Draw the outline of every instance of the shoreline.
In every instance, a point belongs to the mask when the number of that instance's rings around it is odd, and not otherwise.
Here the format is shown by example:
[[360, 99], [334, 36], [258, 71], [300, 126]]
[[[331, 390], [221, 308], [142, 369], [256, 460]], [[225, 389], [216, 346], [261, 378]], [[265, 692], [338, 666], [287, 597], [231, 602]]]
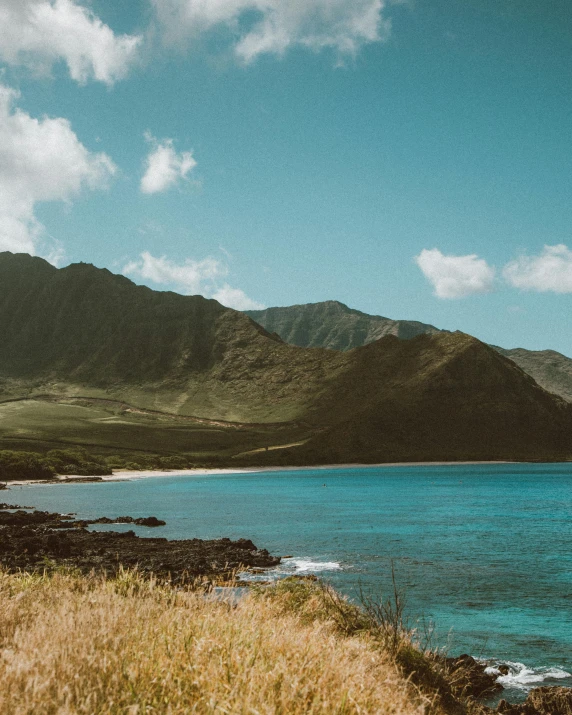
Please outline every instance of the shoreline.
[[111, 475], [103, 476], [101, 481], [112, 481], [148, 478], [166, 476], [212, 476], [240, 474], [274, 472], [347, 469], [356, 468], [405, 467], [410, 466], [438, 466], [502, 464], [510, 464], [514, 462], [490, 460], [492, 461], [436, 462], [401, 462], [370, 464], [351, 463], [322, 465], [296, 466], [246, 467], [236, 469], [228, 467], [224, 468], [175, 470], [127, 470], [115, 472]]
[[87, 483], [95, 483], [125, 481], [162, 477], [213, 476], [251, 474], [271, 472], [285, 472], [315, 470], [336, 470], [360, 468], [405, 467], [488, 465], [507, 464], [517, 464], [518, 462], [503, 460], [484, 460], [482, 461], [452, 461], [430, 462], [399, 462], [368, 464], [356, 463], [298, 466], [243, 467], [239, 468], [226, 467], [222, 468], [210, 468], [162, 470], [119, 470], [110, 475], [95, 476], [75, 475], [60, 475], [51, 480], [18, 480], [5, 482], [7, 491], [13, 486], [53, 485]]

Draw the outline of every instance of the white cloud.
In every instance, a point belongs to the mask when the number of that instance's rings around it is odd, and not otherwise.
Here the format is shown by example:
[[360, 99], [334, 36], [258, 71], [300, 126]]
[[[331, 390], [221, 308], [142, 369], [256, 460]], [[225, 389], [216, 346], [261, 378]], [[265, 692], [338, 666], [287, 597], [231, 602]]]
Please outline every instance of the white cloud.
[[67, 259], [66, 251], [62, 242], [56, 239], [52, 241], [51, 245], [47, 247], [47, 252], [44, 253], [43, 258], [56, 267], [60, 267]]
[[237, 56], [247, 64], [263, 53], [283, 54], [291, 46], [300, 45], [315, 51], [330, 47], [342, 54], [354, 55], [362, 45], [382, 39], [389, 33], [389, 21], [381, 16], [387, 0], [152, 0], [167, 42], [180, 42], [185, 39], [219, 26], [227, 26], [236, 39], [234, 49]]
[[251, 299], [240, 289], [233, 288], [225, 283], [222, 287], [215, 292], [211, 297], [215, 299], [224, 305], [241, 311], [248, 310], [254, 310], [263, 309], [265, 306]]
[[263, 308], [264, 306], [250, 299], [242, 290], [233, 288], [225, 282], [221, 284], [221, 280], [228, 276], [229, 271], [227, 266], [219, 260], [209, 257], [200, 261], [187, 259], [179, 265], [164, 256], [156, 257], [146, 251], [141, 253], [138, 260], [128, 263], [123, 269], [124, 274], [138, 277], [144, 280], [161, 285], [170, 286], [185, 294], [197, 294], [216, 299], [225, 306], [240, 310]]
[[115, 165], [105, 153], [90, 153], [79, 140], [66, 119], [45, 117], [39, 120], [13, 106], [19, 95], [16, 91], [0, 84], [0, 250], [35, 253], [43, 228], [34, 216], [34, 209], [37, 202], [58, 201], [68, 201], [85, 187], [92, 189], [105, 187], [107, 181], [115, 172]]
[[117, 35], [90, 10], [71, 0], [0, 0], [0, 59], [11, 65], [24, 65], [36, 71], [47, 72], [58, 61], [66, 62], [72, 79], [82, 83], [91, 78], [109, 84], [126, 76], [130, 68], [137, 59], [141, 36]]
[[177, 153], [173, 147], [173, 139], [166, 139], [160, 142], [147, 133], [145, 138], [154, 145], [146, 160], [146, 170], [141, 182], [140, 188], [143, 193], [150, 194], [162, 192], [174, 185], [180, 180], [185, 180], [192, 169], [196, 166], [196, 162], [191, 152]]
[[484, 259], [480, 259], [476, 254], [461, 256], [445, 256], [437, 249], [425, 249], [414, 259], [425, 276], [434, 287], [434, 294], [438, 297], [444, 299], [455, 299], [465, 297], [473, 294], [490, 292], [493, 286], [495, 271]]
[[507, 264], [503, 270], [504, 279], [514, 287], [526, 290], [532, 290], [541, 292], [572, 293], [572, 251], [562, 244], [551, 246], [545, 245], [541, 254], [536, 256], [522, 256]]
[[164, 257], [155, 257], [147, 251], [140, 254], [140, 259], [129, 263], [124, 267], [123, 272], [128, 275], [135, 275], [146, 280], [162, 285], [173, 285], [186, 294], [200, 294], [214, 291], [214, 281], [219, 278], [226, 277], [228, 273], [228, 268], [218, 260], [209, 257], [201, 261], [187, 259], [180, 265]]

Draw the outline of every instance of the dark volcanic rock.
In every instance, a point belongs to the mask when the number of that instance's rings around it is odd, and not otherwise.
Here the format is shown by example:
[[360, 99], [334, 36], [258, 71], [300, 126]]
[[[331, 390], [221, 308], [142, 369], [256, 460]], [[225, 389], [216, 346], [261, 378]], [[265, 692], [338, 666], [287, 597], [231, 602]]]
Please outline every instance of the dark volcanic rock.
[[572, 715], [572, 689], [561, 687], [548, 687], [544, 686], [531, 690], [525, 702], [520, 704], [513, 705], [502, 699], [497, 706], [497, 712], [503, 715]]
[[10, 504], [6, 503], [0, 503], [0, 510], [15, 510], [30, 509], [34, 509], [34, 507], [15, 505]]
[[135, 524], [149, 527], [153, 527], [164, 526], [167, 522], [160, 520], [153, 516], [149, 516], [151, 517], [139, 518], [135, 519], [134, 522]]
[[135, 518], [128, 516], [122, 516], [112, 519], [108, 517], [101, 517], [95, 520], [81, 520], [81, 525], [97, 524], [121, 524], [126, 523], [151, 527], [165, 526], [166, 522], [154, 516]]
[[74, 521], [72, 517], [40, 511], [26, 512], [22, 511], [8, 512], [0, 510], [0, 565], [9, 570], [43, 570], [52, 564], [72, 566], [87, 574], [93, 570], [113, 575], [121, 567], [138, 567], [140, 571], [172, 579], [175, 583], [201, 576], [227, 575], [238, 569], [253, 567], [263, 568], [277, 565], [281, 558], [272, 556], [264, 549], [258, 549], [250, 540], [242, 539], [235, 541], [226, 538], [208, 541], [197, 539], [170, 541], [164, 538], [139, 538], [133, 531], [121, 532], [90, 532], [85, 527], [87, 523], [129, 523], [157, 526], [165, 524], [154, 517], [141, 518], [123, 517], [117, 520], [104, 519], [89, 521]]
[[478, 698], [503, 690], [503, 686], [496, 682], [496, 676], [486, 672], [486, 666], [479, 662], [469, 655], [464, 654], [455, 658], [445, 658], [445, 664], [450, 676], [455, 680], [457, 686], [456, 689], [462, 691], [463, 695]]

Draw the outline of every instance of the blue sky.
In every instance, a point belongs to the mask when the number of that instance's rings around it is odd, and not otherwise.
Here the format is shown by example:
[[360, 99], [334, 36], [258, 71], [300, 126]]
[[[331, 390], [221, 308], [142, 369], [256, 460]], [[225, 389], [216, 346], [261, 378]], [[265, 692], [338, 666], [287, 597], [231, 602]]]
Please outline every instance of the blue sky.
[[446, 329], [460, 329], [503, 347], [552, 348], [572, 356], [572, 201], [571, 139], [572, 135], [572, 10], [567, 0], [540, 3], [527, 0], [414, 0], [407, 2], [360, 0], [110, 0], [0, 0], [0, 250], [24, 250], [45, 256], [62, 266], [83, 259], [157, 288], [204, 294], [236, 307], [272, 306], [337, 299], [364, 312], [425, 321]]

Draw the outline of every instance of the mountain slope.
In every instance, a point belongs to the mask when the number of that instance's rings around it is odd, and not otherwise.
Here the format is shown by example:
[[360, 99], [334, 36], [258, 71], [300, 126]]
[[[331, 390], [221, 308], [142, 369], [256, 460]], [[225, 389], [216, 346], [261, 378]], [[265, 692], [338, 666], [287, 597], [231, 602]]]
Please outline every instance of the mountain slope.
[[91, 265], [77, 264], [58, 270], [39, 258], [3, 253], [0, 262], [0, 398], [13, 401], [0, 405], [0, 440], [15, 447], [30, 439], [44, 449], [57, 440], [109, 450], [130, 449], [179, 452], [263, 464], [436, 459], [566, 459], [572, 456], [572, 406], [545, 391], [512, 362], [474, 338], [461, 333], [422, 334], [405, 341], [389, 335], [362, 347], [344, 351], [294, 347], [273, 336], [245, 315], [200, 297], [153, 291]]
[[516, 459], [544, 460], [569, 459], [572, 453], [572, 407], [564, 401], [546, 392], [512, 362], [476, 339], [460, 332], [419, 336], [407, 342], [388, 337], [354, 352], [356, 358], [351, 368], [321, 402], [320, 408], [327, 412], [335, 408], [336, 403], [344, 405], [345, 414], [340, 421], [318, 432], [306, 443], [281, 456], [285, 463], [357, 462]]
[[538, 384], [546, 390], [560, 396], [568, 402], [572, 402], [572, 359], [552, 350], [532, 351], [521, 348], [511, 349], [505, 349], [493, 346], [499, 352], [513, 361], [527, 373], [533, 377]]
[[[352, 309], [335, 300], [319, 303], [270, 308], [260, 311], [247, 311], [248, 315], [268, 331], [277, 335], [288, 343], [304, 347], [319, 347], [344, 351], [371, 343], [386, 335], [392, 335], [404, 339], [410, 339], [420, 334], [440, 332], [435, 326], [414, 321], [404, 321], [369, 315]], [[572, 403], [572, 359], [551, 350], [531, 351], [520, 348], [509, 350], [495, 346], [490, 346], [514, 362], [537, 381], [545, 389]]]
[[303, 347], [319, 347], [338, 350], [347, 350], [373, 342], [387, 335], [392, 335], [404, 339], [409, 339], [419, 334], [438, 332], [434, 326], [414, 321], [394, 320], [380, 316], [372, 316], [350, 308], [337, 301], [327, 301], [319, 303], [298, 305], [286, 307], [276, 307], [255, 311], [246, 311], [247, 315], [261, 325], [269, 332], [278, 334], [285, 342]]
[[[39, 258], [4, 253], [0, 255], [0, 354], [0, 391], [7, 397], [46, 392], [114, 398], [149, 408], [224, 420], [259, 422], [292, 420], [303, 413], [307, 402], [318, 389], [325, 371], [335, 369], [336, 355], [323, 356], [321, 351], [302, 351], [273, 338], [249, 317], [198, 296], [183, 296], [168, 292], [157, 292], [87, 264], [75, 264], [59, 270]], [[297, 370], [305, 378], [296, 383]]]

